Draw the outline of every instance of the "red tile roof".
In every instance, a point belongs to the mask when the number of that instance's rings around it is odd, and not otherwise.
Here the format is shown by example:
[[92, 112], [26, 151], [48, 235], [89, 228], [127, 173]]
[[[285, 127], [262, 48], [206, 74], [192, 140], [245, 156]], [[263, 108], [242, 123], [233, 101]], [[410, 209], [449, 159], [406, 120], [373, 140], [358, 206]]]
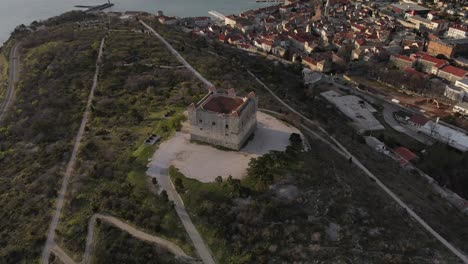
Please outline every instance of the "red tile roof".
[[423, 116], [418, 115], [414, 115], [407, 121], [414, 123], [418, 125], [423, 126], [429, 121], [429, 119]]
[[403, 60], [410, 62], [414, 61], [414, 59], [407, 56], [396, 54], [391, 56], [393, 56], [393, 57]]
[[452, 66], [449, 65], [442, 68], [441, 71], [463, 78], [464, 77], [468, 74], [468, 71], [466, 71], [462, 69]]
[[236, 98], [224, 96], [211, 96], [211, 98], [203, 105], [203, 109], [214, 112], [225, 114], [230, 114], [237, 110], [244, 102], [245, 101], [240, 98]]
[[419, 52], [414, 55], [421, 57], [419, 58], [422, 60], [424, 60], [429, 62], [435, 64], [435, 67], [439, 68], [440, 67], [447, 63], [447, 61], [439, 59], [438, 59], [427, 54], [423, 52]]
[[419, 157], [414, 153], [412, 152], [408, 149], [404, 147], [397, 147], [392, 150], [405, 161], [407, 162], [415, 159]]
[[407, 68], [404, 69], [404, 72], [409, 74], [412, 75], [416, 75], [421, 77], [422, 78], [426, 78], [427, 76], [427, 75], [412, 68], [407, 67]]

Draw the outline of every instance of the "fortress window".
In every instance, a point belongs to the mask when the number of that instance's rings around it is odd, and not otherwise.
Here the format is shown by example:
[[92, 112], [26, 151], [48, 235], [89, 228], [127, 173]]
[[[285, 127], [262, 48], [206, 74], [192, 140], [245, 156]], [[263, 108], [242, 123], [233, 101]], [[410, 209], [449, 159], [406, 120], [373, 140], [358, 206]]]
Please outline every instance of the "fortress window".
[[225, 127], [227, 129], [229, 129], [229, 125], [226, 124]]
[[199, 123], [202, 123], [202, 119], [201, 120], [200, 118]]
[[215, 126], [217, 124], [214, 122], [212, 122], [212, 125]]

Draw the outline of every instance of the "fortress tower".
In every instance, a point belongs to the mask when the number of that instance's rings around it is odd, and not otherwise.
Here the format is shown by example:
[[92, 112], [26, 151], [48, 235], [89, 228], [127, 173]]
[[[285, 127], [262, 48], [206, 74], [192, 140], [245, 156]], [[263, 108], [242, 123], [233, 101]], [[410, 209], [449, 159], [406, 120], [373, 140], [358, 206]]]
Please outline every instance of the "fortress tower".
[[255, 130], [257, 126], [256, 114], [258, 106], [258, 99], [253, 91], [245, 97], [238, 97], [233, 89], [224, 92], [221, 90], [212, 90], [201, 100], [196, 104], [192, 103], [188, 108], [189, 121], [191, 128], [191, 140], [200, 141], [232, 149], [239, 150], [245, 143]]

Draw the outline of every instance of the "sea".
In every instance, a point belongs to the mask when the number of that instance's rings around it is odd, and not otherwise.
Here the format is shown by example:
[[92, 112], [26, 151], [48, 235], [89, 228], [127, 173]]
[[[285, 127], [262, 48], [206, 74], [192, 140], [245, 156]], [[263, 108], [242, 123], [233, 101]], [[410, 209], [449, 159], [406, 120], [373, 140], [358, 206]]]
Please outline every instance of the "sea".
[[[269, 3], [259, 3], [254, 0], [111, 0], [115, 5], [111, 8], [106, 10], [115, 11], [143, 11], [155, 13], [159, 10], [163, 11], [166, 15], [183, 17], [192, 16], [208, 16], [209, 11], [214, 10], [226, 15], [240, 13], [247, 10], [263, 7], [269, 5]], [[79, 9], [74, 5], [98, 5], [107, 2], [107, 0], [0, 0], [0, 46], [8, 39], [13, 29], [18, 25], [23, 24], [27, 25], [36, 20], [41, 20], [58, 15], [67, 11]]]

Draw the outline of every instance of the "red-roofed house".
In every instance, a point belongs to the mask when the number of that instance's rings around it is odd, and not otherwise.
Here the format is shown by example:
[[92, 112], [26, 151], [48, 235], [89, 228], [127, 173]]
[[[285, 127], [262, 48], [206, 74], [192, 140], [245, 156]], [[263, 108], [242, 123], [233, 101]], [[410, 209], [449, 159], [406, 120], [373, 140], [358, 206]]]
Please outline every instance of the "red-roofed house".
[[423, 52], [419, 52], [415, 54], [410, 55], [412, 56], [410, 57], [416, 60], [416, 65], [421, 66], [423, 72], [430, 73], [437, 75], [438, 75], [439, 68], [440, 69], [445, 66], [449, 64], [446, 60], [438, 59], [429, 55]]
[[332, 66], [331, 60], [327, 59], [315, 59], [308, 56], [304, 56], [303, 58], [302, 56], [302, 64], [308, 66], [311, 70], [319, 72], [328, 72], [331, 70], [331, 66]]
[[437, 76], [441, 78], [445, 79], [452, 82], [456, 82], [457, 81], [465, 78], [468, 77], [468, 71], [452, 66], [449, 65], [444, 67], [439, 70]]
[[406, 68], [403, 71], [410, 76], [416, 75], [423, 79], [427, 79], [431, 76], [430, 75], [420, 72], [413, 68], [408, 68], [410, 67]]
[[408, 124], [417, 128], [424, 126], [429, 120], [429, 119], [423, 116], [418, 115], [414, 115], [408, 120]]
[[412, 67], [415, 60], [414, 58], [411, 58], [407, 56], [395, 54], [390, 56], [390, 61], [394, 63], [394, 65], [401, 69], [401, 68], [405, 68]]
[[352, 30], [356, 31], [357, 32], [363, 32], [365, 31], [367, 27], [366, 26], [354, 23], [352, 23], [351, 26]]
[[232, 35], [227, 38], [227, 42], [232, 45], [242, 43], [240, 42], [244, 42], [245, 38], [240, 34], [236, 34]]

